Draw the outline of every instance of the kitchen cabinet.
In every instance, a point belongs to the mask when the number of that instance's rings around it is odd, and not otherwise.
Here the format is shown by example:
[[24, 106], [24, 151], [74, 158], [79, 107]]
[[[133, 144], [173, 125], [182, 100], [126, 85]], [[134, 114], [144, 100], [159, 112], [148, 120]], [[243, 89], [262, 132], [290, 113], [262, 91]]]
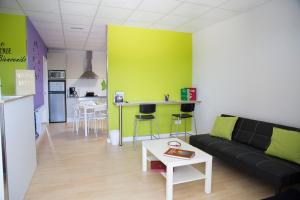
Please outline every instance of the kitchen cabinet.
[[47, 56], [48, 66], [48, 70], [66, 70], [66, 65], [67, 67], [66, 60], [66, 55], [64, 51], [60, 51], [62, 52], [48, 52]]

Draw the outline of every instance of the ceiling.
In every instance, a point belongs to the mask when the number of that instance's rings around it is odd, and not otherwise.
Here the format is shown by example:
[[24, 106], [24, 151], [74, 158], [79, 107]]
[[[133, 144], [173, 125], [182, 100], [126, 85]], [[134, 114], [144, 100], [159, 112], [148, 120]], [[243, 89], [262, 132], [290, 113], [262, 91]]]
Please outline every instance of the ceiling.
[[272, 0], [0, 0], [0, 13], [9, 13], [28, 16], [48, 47], [52, 48], [90, 50], [106, 51], [106, 24], [113, 24], [149, 28], [187, 32], [193, 32], [242, 13], [261, 5]]

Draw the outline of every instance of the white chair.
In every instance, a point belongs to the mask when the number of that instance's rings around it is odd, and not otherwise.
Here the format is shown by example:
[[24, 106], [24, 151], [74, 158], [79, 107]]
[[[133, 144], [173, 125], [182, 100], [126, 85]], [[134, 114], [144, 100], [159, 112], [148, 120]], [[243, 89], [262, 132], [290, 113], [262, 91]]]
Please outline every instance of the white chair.
[[94, 131], [95, 133], [99, 131], [99, 129], [103, 130], [104, 129], [105, 121], [107, 118], [107, 104], [101, 103], [103, 104], [94, 105], [94, 113], [93, 117], [94, 123]]
[[87, 129], [89, 132], [90, 124], [91, 122], [92, 124], [94, 113], [94, 108], [95, 102], [91, 101], [81, 101], [75, 106], [74, 111], [73, 132], [76, 129], [77, 134], [79, 134], [79, 130], [81, 122], [83, 122], [85, 119], [85, 114], [87, 118]]
[[77, 121], [79, 117], [79, 106], [80, 105], [76, 104], [73, 111], [73, 131], [74, 133], [76, 129], [77, 133], [78, 135], [77, 126]]

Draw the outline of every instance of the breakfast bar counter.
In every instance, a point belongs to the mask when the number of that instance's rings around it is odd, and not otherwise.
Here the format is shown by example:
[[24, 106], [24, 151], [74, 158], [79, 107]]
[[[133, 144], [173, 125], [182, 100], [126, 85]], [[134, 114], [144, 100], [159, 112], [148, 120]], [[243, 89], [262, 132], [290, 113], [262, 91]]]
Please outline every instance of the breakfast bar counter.
[[165, 105], [173, 105], [188, 104], [192, 103], [197, 104], [201, 103], [201, 101], [188, 101], [174, 100], [170, 100], [168, 101], [136, 101], [115, 103], [115, 105], [119, 107], [119, 135], [120, 133], [119, 140], [119, 146], [122, 146], [122, 135], [123, 137], [122, 128], [123, 124], [122, 123], [123, 107], [130, 106], [138, 106], [141, 104], [148, 104]]

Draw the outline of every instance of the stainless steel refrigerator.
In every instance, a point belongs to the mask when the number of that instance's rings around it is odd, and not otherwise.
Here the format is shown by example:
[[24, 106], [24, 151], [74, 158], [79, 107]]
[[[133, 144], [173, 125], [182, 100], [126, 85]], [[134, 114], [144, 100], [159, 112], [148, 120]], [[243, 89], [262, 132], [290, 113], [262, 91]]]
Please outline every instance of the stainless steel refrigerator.
[[[48, 91], [49, 105], [49, 122], [52, 123], [66, 122], [66, 86], [65, 75], [65, 71], [61, 70], [59, 71], [55, 71], [57, 73], [53, 73], [54, 71], [49, 71]], [[55, 74], [60, 74], [56, 76], [52, 75]]]

